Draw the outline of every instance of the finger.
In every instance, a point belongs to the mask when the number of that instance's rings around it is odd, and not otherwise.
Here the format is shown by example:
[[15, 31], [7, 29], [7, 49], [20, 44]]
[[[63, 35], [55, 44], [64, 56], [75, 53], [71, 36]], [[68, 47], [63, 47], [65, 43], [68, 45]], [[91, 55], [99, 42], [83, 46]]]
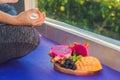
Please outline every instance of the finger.
[[45, 12], [42, 13], [40, 18], [44, 19], [46, 16]]
[[33, 23], [34, 27], [35, 26], [41, 25], [43, 20], [39, 20], [39, 21]]
[[37, 9], [39, 8], [36, 8], [28, 10], [28, 14], [30, 14], [35, 13], [40, 14], [39, 10]]
[[42, 19], [42, 20], [35, 24], [39, 26], [43, 24], [45, 20], [46, 19]]
[[39, 22], [43, 19], [42, 18], [38, 18], [38, 19], [31, 20], [32, 23], [34, 24]]
[[38, 25], [39, 23], [40, 25], [44, 23], [45, 19], [46, 18], [42, 18], [40, 19], [34, 23]]
[[46, 17], [44, 13], [42, 13], [40, 18], [39, 18], [32, 20], [32, 22], [37, 23], [42, 20], [45, 20], [45, 16]]
[[44, 23], [45, 19], [46, 18], [42, 19], [41, 19], [33, 24], [35, 26], [40, 26]]
[[46, 15], [44, 14], [46, 13], [42, 13], [40, 18], [33, 20], [32, 21], [32, 25], [37, 26], [39, 26], [43, 24], [45, 20]]
[[46, 13], [44, 12], [42, 13], [44, 18], [46, 17]]
[[42, 13], [39, 11], [38, 13], [37, 11], [38, 18], [40, 18]]
[[40, 12], [36, 13], [31, 13], [30, 15], [30, 19], [38, 20], [39, 19], [42, 17], [42, 13]]
[[46, 15], [43, 11], [42, 16], [43, 23], [45, 21]]
[[42, 21], [37, 23], [36, 22], [36, 26], [40, 26], [44, 23]]

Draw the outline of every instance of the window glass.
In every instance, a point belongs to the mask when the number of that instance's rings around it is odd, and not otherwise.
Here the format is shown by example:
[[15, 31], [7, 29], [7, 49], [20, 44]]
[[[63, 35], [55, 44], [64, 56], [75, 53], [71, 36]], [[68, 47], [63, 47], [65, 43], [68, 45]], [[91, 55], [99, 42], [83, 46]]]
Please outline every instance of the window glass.
[[38, 6], [40, 10], [41, 11], [45, 11], [47, 16], [47, 17], [55, 19], [72, 25], [86, 30], [91, 31], [95, 33], [103, 35], [117, 40], [120, 40], [120, 0], [38, 0]]

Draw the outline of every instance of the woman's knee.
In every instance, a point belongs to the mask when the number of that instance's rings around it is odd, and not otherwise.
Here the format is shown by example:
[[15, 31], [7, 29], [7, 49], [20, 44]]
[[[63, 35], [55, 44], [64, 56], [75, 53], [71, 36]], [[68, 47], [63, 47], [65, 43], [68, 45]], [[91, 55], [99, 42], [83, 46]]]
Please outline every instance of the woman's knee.
[[10, 26], [6, 25], [8, 26], [4, 25], [2, 26], [0, 26], [0, 39], [1, 41], [0, 42], [2, 42], [6, 43], [4, 42], [8, 43], [9, 41], [9, 43], [14, 42], [12, 43], [16, 42], [21, 43], [26, 43], [35, 44], [39, 42], [40, 40], [39, 32], [35, 29], [30, 27], [27, 27], [23, 26], [25, 27], [15, 26]]
[[4, 62], [11, 59], [21, 57], [26, 55], [36, 48], [39, 44], [40, 42], [40, 38], [39, 33], [36, 29], [28, 27], [22, 27], [18, 26], [20, 27], [16, 26], [18, 27], [14, 26], [0, 26], [0, 58], [1, 62], [0, 63]]

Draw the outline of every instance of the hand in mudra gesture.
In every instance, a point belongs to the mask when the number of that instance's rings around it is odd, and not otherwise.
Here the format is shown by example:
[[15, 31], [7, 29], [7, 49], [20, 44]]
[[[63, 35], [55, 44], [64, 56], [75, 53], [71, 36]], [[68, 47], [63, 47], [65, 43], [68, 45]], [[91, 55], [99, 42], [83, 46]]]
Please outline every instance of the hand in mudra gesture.
[[[44, 14], [46, 13], [41, 13], [38, 8], [34, 8], [36, 9], [31, 9], [27, 11], [21, 13], [15, 17], [16, 20], [16, 24], [19, 25], [23, 25], [34, 26], [38, 26], [42, 25], [45, 20], [46, 15]], [[36, 14], [37, 15], [36, 18], [31, 18], [32, 13], [33, 14]]]

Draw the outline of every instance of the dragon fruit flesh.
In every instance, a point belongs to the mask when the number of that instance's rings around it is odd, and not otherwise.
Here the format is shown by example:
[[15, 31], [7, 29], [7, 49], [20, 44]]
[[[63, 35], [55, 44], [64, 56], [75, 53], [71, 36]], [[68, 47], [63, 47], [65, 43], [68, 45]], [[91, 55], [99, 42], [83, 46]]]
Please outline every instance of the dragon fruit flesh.
[[86, 57], [84, 56], [88, 56], [88, 48], [87, 50], [88, 46], [88, 41], [85, 45], [77, 43], [73, 43], [75, 44], [72, 46], [65, 45], [61, 45], [53, 46], [50, 51], [49, 54], [52, 58], [51, 61], [53, 62], [57, 62], [61, 63], [62, 60], [66, 58], [69, 58], [74, 55], [74, 51], [76, 54], [76, 55], [80, 55]]
[[62, 59], [71, 57], [72, 53], [72, 49], [70, 48], [68, 47], [70, 46], [64, 45], [56, 45], [58, 46], [53, 46], [50, 51], [49, 55], [51, 56], [54, 61], [54, 62], [59, 61], [63, 60]]

